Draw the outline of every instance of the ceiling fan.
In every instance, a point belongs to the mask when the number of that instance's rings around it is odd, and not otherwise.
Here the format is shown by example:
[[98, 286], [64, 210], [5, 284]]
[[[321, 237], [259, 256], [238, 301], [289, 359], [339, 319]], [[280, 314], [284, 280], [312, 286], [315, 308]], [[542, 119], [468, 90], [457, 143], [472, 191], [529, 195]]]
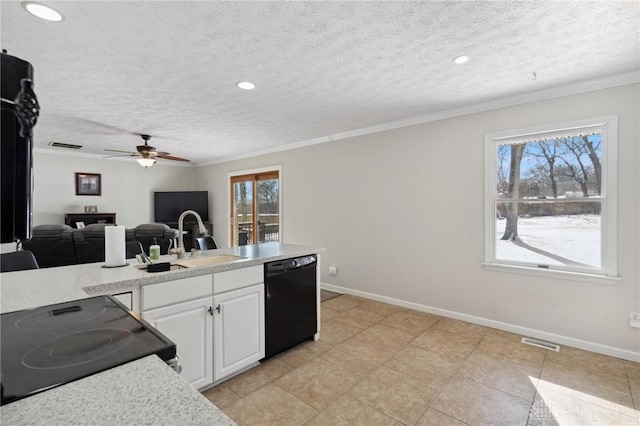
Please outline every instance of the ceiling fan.
[[144, 140], [144, 144], [136, 146], [137, 153], [125, 151], [109, 149], [105, 149], [105, 151], [112, 152], [119, 152], [125, 154], [111, 156], [109, 157], [124, 156], [142, 157], [137, 160], [140, 165], [145, 168], [150, 167], [155, 164], [157, 158], [175, 161], [190, 162], [190, 160], [178, 157], [172, 156], [167, 152], [157, 151], [156, 148], [148, 144], [148, 142], [151, 138], [151, 136], [146, 134], [140, 134], [140, 137]]

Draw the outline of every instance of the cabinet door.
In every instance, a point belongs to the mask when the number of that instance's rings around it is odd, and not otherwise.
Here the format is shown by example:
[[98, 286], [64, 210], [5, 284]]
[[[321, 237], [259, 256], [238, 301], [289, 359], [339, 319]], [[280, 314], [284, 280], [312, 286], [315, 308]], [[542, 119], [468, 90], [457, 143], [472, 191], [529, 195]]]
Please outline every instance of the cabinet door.
[[258, 284], [252, 286], [220, 294], [214, 296], [214, 305], [218, 311], [214, 313], [214, 379], [217, 381], [249, 366], [264, 358], [265, 349], [264, 330], [264, 284]]
[[192, 385], [199, 389], [213, 383], [212, 366], [212, 325], [213, 319], [210, 310], [212, 306], [212, 296], [176, 304], [142, 312], [143, 318], [164, 334], [176, 344], [178, 356], [182, 365], [181, 376]]

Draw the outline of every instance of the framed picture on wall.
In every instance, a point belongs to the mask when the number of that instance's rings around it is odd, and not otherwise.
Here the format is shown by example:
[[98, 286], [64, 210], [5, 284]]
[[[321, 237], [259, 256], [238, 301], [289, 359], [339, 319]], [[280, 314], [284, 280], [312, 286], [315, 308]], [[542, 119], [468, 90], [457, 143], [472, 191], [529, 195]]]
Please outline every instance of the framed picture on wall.
[[84, 212], [87, 213], [97, 213], [97, 206], [93, 206], [87, 205], [89, 206], [84, 206]]
[[101, 174], [86, 173], [82, 173], [76, 172], [75, 175], [76, 195], [84, 195], [101, 196]]

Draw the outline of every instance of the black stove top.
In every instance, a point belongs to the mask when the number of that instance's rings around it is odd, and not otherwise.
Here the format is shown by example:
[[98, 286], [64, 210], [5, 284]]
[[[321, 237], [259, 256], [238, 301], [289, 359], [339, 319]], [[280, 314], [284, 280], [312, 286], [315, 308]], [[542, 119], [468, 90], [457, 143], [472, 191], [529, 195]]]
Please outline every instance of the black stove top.
[[3, 314], [0, 318], [1, 327], [0, 358], [2, 405], [152, 354], [157, 354], [161, 359], [168, 361], [176, 357], [176, 345], [142, 319], [110, 296], [101, 296], [69, 302]]

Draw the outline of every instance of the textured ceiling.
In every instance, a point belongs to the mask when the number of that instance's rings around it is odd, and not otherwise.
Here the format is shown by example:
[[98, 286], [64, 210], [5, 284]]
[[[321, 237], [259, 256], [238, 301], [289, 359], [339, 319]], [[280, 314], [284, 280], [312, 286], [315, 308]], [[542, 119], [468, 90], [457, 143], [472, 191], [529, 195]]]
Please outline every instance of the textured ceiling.
[[[35, 65], [35, 89], [43, 109], [35, 133], [35, 146], [46, 148], [51, 141], [83, 145], [82, 152], [104, 154], [103, 148], [131, 150], [142, 141], [134, 133], [153, 134], [152, 146], [200, 164], [431, 113], [640, 70], [640, 2], [531, 2], [168, 2], [43, 1], [59, 10], [66, 18], [60, 23], [45, 22], [26, 13], [17, 1], [1, 1], [1, 48]], [[234, 83], [244, 80], [255, 82], [256, 90], [240, 91]], [[454, 56], [469, 55], [472, 60], [461, 66], [451, 63]]]

